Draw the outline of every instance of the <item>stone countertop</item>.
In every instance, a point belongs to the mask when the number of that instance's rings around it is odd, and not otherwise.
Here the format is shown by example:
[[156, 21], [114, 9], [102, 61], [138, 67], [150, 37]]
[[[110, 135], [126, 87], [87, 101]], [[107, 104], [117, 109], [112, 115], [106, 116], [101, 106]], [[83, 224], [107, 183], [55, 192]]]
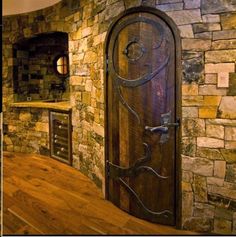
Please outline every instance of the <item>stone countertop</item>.
[[28, 102], [19, 102], [11, 103], [10, 105], [11, 107], [24, 108], [39, 108], [50, 109], [54, 109], [68, 111], [71, 109], [70, 101], [53, 102], [37, 101], [32, 101]]

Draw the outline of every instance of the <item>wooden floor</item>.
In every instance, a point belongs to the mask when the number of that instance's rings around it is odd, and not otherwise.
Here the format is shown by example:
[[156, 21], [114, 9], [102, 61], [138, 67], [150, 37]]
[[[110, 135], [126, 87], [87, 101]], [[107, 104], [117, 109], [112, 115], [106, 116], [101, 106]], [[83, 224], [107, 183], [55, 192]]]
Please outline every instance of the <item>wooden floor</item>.
[[3, 160], [4, 168], [3, 175], [4, 179], [3, 192], [3, 234], [40, 235], [45, 234], [58, 235], [75, 234], [73, 235], [87, 234], [91, 235], [114, 234], [121, 234], [125, 235], [132, 234], [146, 234], [150, 235], [155, 234], [168, 234], [190, 235], [196, 233], [178, 230], [171, 227], [153, 224], [131, 216], [119, 209], [111, 203], [103, 199], [101, 191], [85, 176], [75, 169], [48, 157], [30, 154], [10, 153], [5, 151]]

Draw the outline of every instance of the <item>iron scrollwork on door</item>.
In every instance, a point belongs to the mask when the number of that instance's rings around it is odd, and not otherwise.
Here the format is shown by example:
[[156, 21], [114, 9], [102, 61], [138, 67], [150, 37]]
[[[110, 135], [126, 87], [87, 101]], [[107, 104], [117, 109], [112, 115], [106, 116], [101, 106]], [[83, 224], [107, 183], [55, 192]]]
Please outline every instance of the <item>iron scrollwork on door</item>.
[[162, 216], [166, 218], [167, 218], [173, 215], [173, 213], [168, 210], [164, 210], [159, 212], [153, 211], [147, 208], [138, 195], [125, 181], [122, 177], [131, 177], [135, 176], [144, 171], [147, 171], [156, 176], [157, 178], [162, 179], [168, 179], [168, 177], [167, 176], [163, 176], [156, 171], [152, 168], [146, 165], [144, 165], [145, 163], [151, 160], [151, 152], [149, 144], [143, 143], [145, 150], [145, 155], [141, 158], [137, 160], [133, 166], [127, 168], [120, 166], [114, 164], [108, 161], [107, 162], [107, 173], [109, 177], [114, 179], [118, 181], [126, 190], [132, 196], [136, 199], [137, 203], [142, 207], [146, 214], [147, 215], [158, 216]]
[[[162, 25], [158, 23], [151, 19], [141, 16], [136, 17], [128, 19], [129, 20], [123, 22], [118, 26], [114, 32], [114, 37], [111, 42], [111, 46], [109, 50], [109, 55], [114, 55], [115, 45], [116, 41], [118, 40], [118, 36], [122, 29], [134, 23], [138, 23], [142, 22], [150, 25], [158, 31], [159, 35], [159, 39], [152, 48], [152, 50], [158, 50], [162, 46], [167, 49], [167, 56], [159, 66], [153, 70], [149, 62], [143, 65], [143, 66], [147, 68], [147, 72], [144, 75], [132, 80], [129, 80], [123, 77], [116, 71], [113, 58], [112, 56], [108, 57], [108, 67], [111, 74], [114, 80], [114, 84], [115, 90], [121, 103], [125, 106], [128, 111], [135, 116], [139, 124], [141, 123], [139, 116], [136, 112], [125, 100], [121, 92], [120, 87], [125, 87], [134, 88], [143, 85], [148, 82], [162, 71], [168, 63], [170, 58], [170, 54], [168, 46], [168, 39], [164, 39], [164, 29]], [[146, 52], [147, 54], [147, 50], [144, 46], [144, 44], [138, 37], [134, 37], [132, 40], [127, 43], [123, 51], [123, 53], [127, 58], [129, 62], [135, 62], [141, 59]], [[133, 52], [129, 52], [133, 50]]]

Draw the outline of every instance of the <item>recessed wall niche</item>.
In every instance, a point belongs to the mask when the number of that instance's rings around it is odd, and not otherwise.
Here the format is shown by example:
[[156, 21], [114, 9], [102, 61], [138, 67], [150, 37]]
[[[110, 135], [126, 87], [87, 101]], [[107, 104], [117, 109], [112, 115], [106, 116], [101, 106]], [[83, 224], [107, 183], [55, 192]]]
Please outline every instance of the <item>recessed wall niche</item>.
[[69, 99], [69, 73], [63, 76], [59, 75], [56, 72], [55, 64], [54, 63], [55, 59], [61, 55], [68, 55], [68, 34], [61, 32], [54, 32], [52, 33], [47, 33], [38, 35], [29, 39], [23, 39], [14, 44], [13, 51], [14, 64], [13, 69], [14, 100], [15, 102], [30, 101], [54, 99]]

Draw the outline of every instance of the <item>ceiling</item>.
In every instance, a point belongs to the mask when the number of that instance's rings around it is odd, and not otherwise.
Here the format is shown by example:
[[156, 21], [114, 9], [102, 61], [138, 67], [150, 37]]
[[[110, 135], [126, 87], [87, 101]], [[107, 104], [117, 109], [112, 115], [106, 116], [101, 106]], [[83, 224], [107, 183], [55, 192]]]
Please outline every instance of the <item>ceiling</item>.
[[2, 0], [2, 5], [3, 9], [2, 10], [3, 16], [8, 15], [18, 14], [25, 13], [37, 10], [42, 9], [60, 2], [60, 0]]

